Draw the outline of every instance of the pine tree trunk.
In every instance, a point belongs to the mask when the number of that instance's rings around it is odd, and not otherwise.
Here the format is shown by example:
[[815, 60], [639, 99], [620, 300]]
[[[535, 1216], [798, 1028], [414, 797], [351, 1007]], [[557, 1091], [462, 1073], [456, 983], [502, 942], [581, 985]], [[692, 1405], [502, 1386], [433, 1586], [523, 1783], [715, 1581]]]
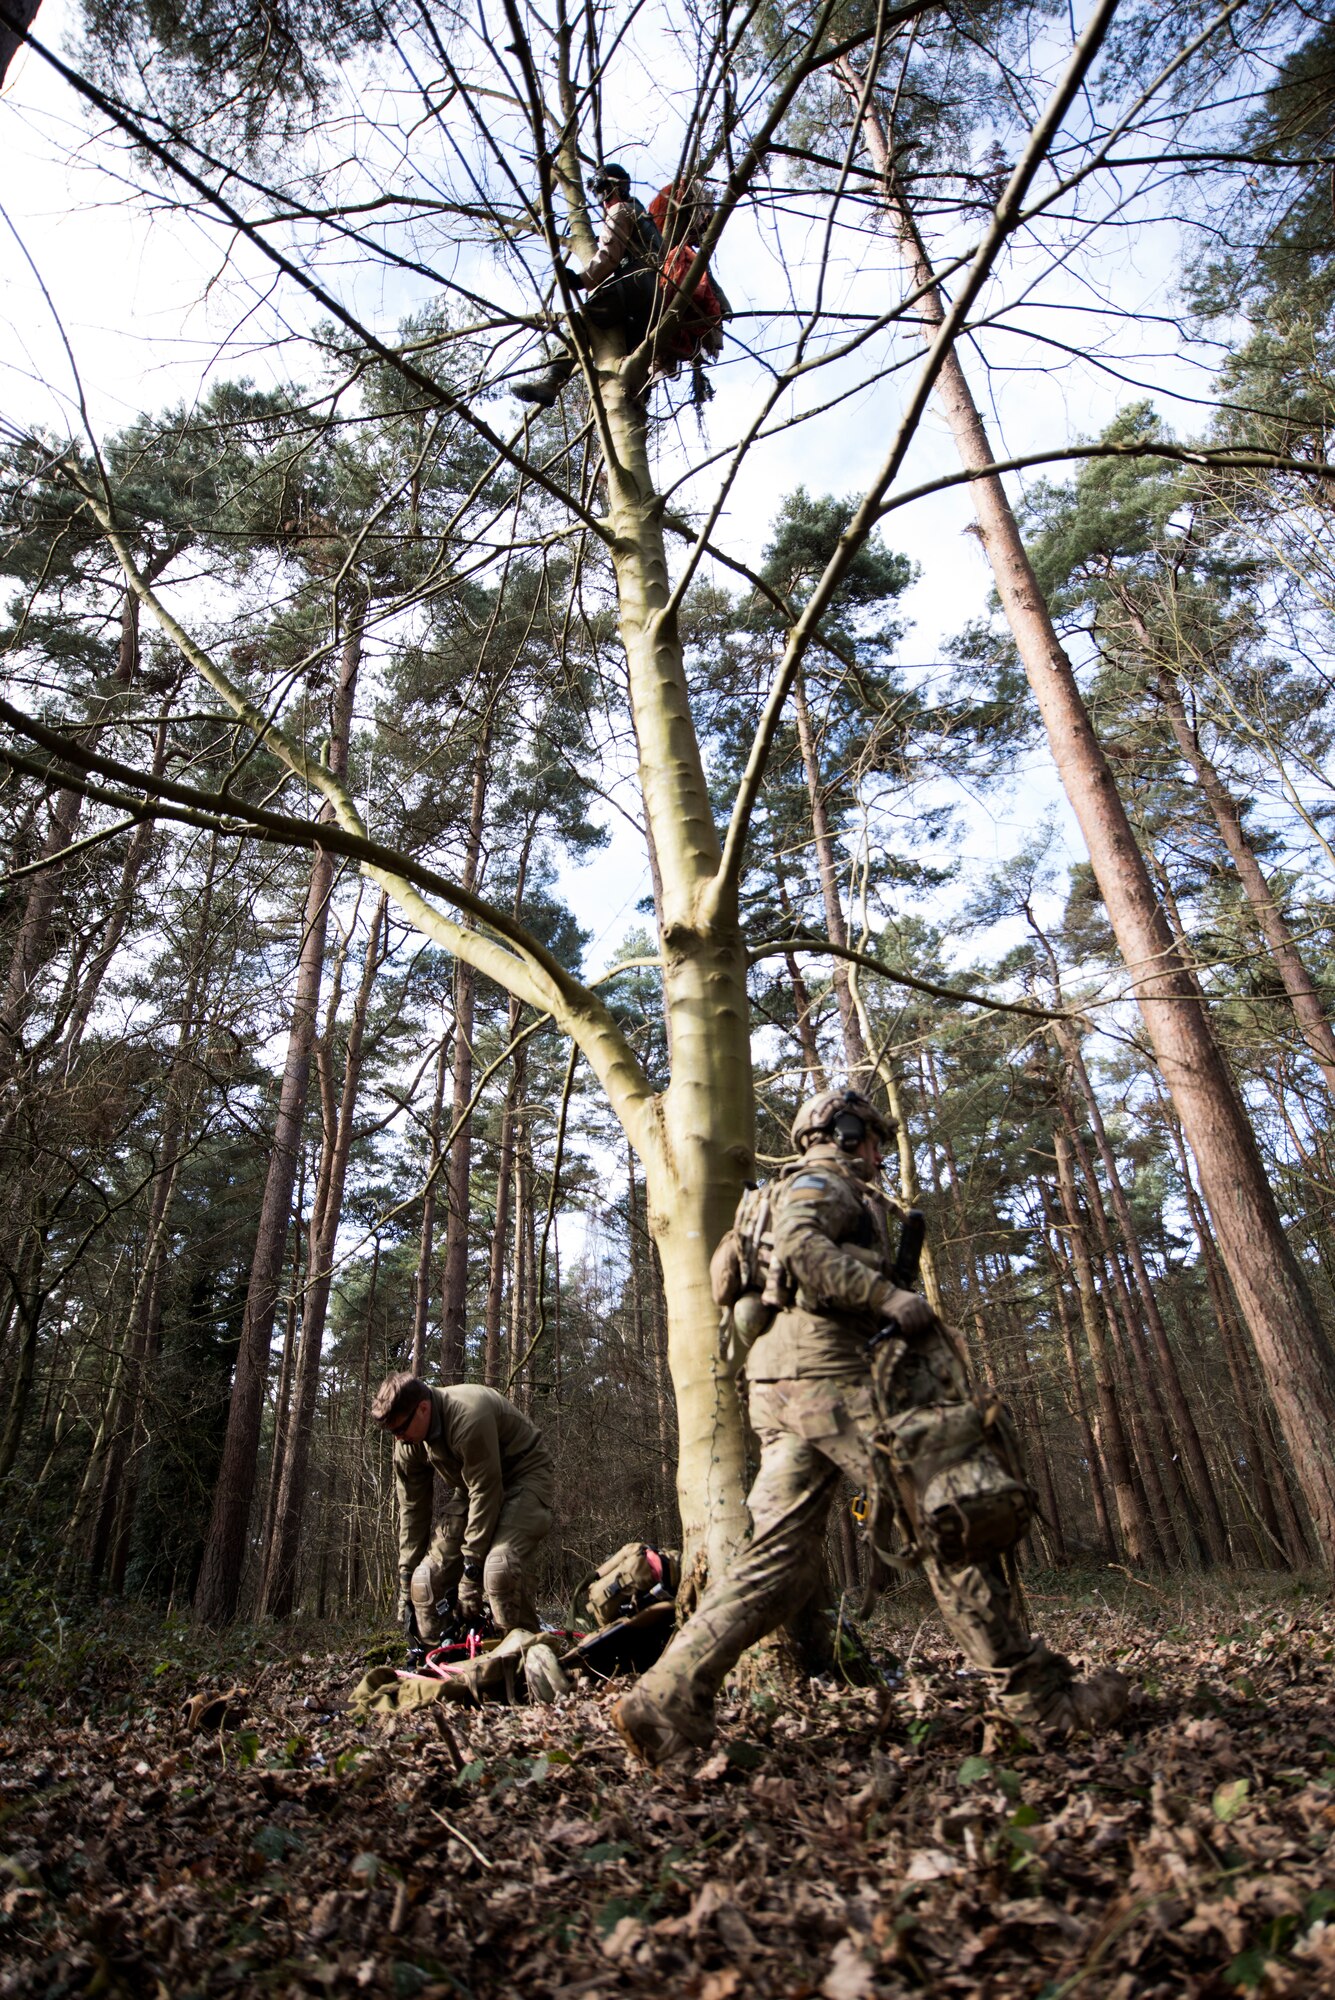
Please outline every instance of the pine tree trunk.
[[[333, 856], [317, 849], [305, 904], [294, 1001], [281, 1089], [253, 1256], [222, 1457], [194, 1602], [194, 1616], [200, 1624], [220, 1625], [234, 1617], [240, 1598], [274, 1320], [281, 1279], [318, 1016], [329, 902], [334, 880]], [[343, 645], [331, 727], [329, 765], [337, 777], [346, 775], [351, 718], [361, 657], [365, 603], [361, 599], [350, 618]]]
[[1057, 1026], [1057, 1037], [1079, 1088], [1108, 1182], [1114, 1211], [1132, 1269], [1158, 1361], [1167, 1403], [1191, 1473], [1192, 1486], [1210, 1558], [1218, 1564], [1228, 1560], [1228, 1537], [1208, 1461], [1159, 1308], [1127, 1197], [1099, 1105], [1074, 1030], [1064, 1021]]
[[1092, 1266], [1079, 1209], [1070, 1146], [1063, 1128], [1056, 1126], [1053, 1135], [1062, 1205], [1065, 1214], [1068, 1245], [1076, 1275], [1082, 1317], [1093, 1370], [1100, 1418], [1100, 1436], [1119, 1521], [1122, 1540], [1132, 1563], [1142, 1564], [1149, 1560], [1152, 1543], [1150, 1528], [1134, 1488], [1128, 1439], [1116, 1393], [1112, 1362], [1104, 1332]]
[[[846, 950], [849, 943], [842, 905], [835, 845], [826, 810], [818, 754], [802, 677], [800, 672], [794, 683], [793, 698], [799, 745], [804, 766], [815, 851], [829, 941]], [[832, 980], [841, 1021], [849, 1083], [866, 1082], [870, 1061], [851, 987], [847, 962], [837, 958], [832, 961]]]
[[424, 1194], [418, 1258], [413, 1287], [413, 1335], [410, 1369], [421, 1380], [425, 1367], [426, 1330], [429, 1311], [431, 1263], [440, 1171], [440, 1147], [446, 1065], [446, 1043], [443, 1038], [437, 1058], [433, 1104], [428, 1130], [429, 1147], [428, 1170]]
[[348, 1031], [341, 1096], [331, 1118], [327, 1109], [317, 1190], [312, 1214], [308, 1279], [305, 1293], [293, 1408], [289, 1424], [262, 1607], [268, 1617], [288, 1617], [294, 1605], [320, 1376], [320, 1365], [332, 1283], [334, 1261], [363, 1066], [365, 1029], [380, 961], [380, 945], [388, 898], [382, 891], [370, 922], [361, 978]]
[[1161, 699], [1179, 750], [1201, 787], [1245, 895], [1282, 980], [1300, 1030], [1331, 1094], [1335, 1098], [1335, 1035], [1315, 985], [1244, 828], [1241, 811], [1206, 752], [1188, 718], [1176, 674], [1158, 658], [1142, 619], [1135, 617], [1142, 643], [1152, 651], [1158, 672]]
[[1108, 1504], [1102, 1457], [1091, 1420], [1076, 1336], [1069, 1308], [1066, 1287], [1068, 1268], [1060, 1248], [1059, 1228], [1046, 1185], [1040, 1182], [1039, 1187], [1044, 1219], [1043, 1237], [1052, 1268], [1054, 1295], [1072, 1389], [1072, 1400], [1089, 1470], [1090, 1493], [1102, 1550], [1109, 1561], [1117, 1560], [1118, 1546]]
[[[510, 1220], [515, 1144], [515, 1126], [519, 1089], [518, 1055], [512, 1059], [510, 1077], [502, 1107], [494, 1221], [491, 1241], [485, 1321], [483, 1379], [488, 1386], [502, 1387], [505, 1372], [502, 1367], [500, 1331], [502, 1323], [505, 1270]], [[513, 1041], [520, 1013], [519, 1003], [512, 999], [508, 1014], [507, 1039]]]
[[[465, 1379], [467, 1331], [472, 1121], [467, 1109], [472, 1095], [476, 975], [471, 964], [460, 958], [455, 964], [452, 1138], [447, 1169], [447, 1215], [442, 1310], [441, 1379], [447, 1384]], [[475, 754], [462, 882], [470, 892], [477, 884], [490, 766], [492, 724], [490, 711]]]
[[[1178, 955], [1110, 769], [1034, 575], [958, 354], [950, 353], [937, 376], [937, 394], [966, 470], [980, 474], [971, 483], [981, 538], [1062, 782], [1084, 837], [1099, 888], [1159, 1064], [1196, 1160], [1221, 1252], [1261, 1361], [1328, 1569], [1335, 1569], [1335, 1457], [1328, 1445], [1335, 1428], [1335, 1351], [1316, 1310], [1304, 1273], [1290, 1249], [1253, 1133], [1211, 1031], [1199, 990]], [[934, 273], [894, 170], [879, 116], [870, 110], [862, 124], [916, 293], [914, 308], [930, 337], [945, 319]], [[845, 59], [837, 66], [855, 103], [862, 99], [862, 82]]]

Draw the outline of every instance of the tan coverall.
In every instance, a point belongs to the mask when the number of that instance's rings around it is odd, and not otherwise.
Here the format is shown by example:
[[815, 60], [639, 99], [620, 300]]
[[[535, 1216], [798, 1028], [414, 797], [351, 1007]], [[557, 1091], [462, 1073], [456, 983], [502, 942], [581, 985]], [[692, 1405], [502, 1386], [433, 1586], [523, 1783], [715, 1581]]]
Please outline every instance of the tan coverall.
[[[531, 1588], [531, 1568], [536, 1552], [551, 1530], [556, 1468], [537, 1428], [508, 1400], [489, 1387], [462, 1385], [431, 1388], [432, 1416], [426, 1440], [415, 1444], [396, 1443], [393, 1454], [398, 1508], [401, 1603], [413, 1605], [420, 1637], [429, 1644], [439, 1639], [442, 1629], [435, 1605], [457, 1585], [466, 1561], [481, 1566], [482, 1582], [494, 1620], [500, 1629], [539, 1629]], [[438, 1474], [451, 1490], [442, 1521], [432, 1535], [433, 1478]]]
[[[819, 1579], [827, 1512], [842, 1473], [870, 1494], [875, 1483], [868, 1440], [874, 1417], [866, 1343], [890, 1311], [892, 1254], [885, 1199], [864, 1181], [836, 1144], [817, 1144], [780, 1180], [773, 1201], [773, 1250], [798, 1288], [796, 1300], [753, 1345], [746, 1361], [751, 1421], [761, 1442], [761, 1466], [748, 1501], [753, 1526], [751, 1540], [720, 1579], [709, 1587], [694, 1614], [640, 1683], [692, 1740], [709, 1741], [715, 1695], [744, 1650], [800, 1611]], [[967, 1656], [979, 1667], [994, 1670], [1001, 1689], [1034, 1648], [998, 1565], [990, 1562], [947, 1571], [929, 1560], [923, 1566], [946, 1625]], [[939, 1326], [900, 1345], [889, 1381], [896, 1410], [966, 1399], [967, 1385], [955, 1348]]]

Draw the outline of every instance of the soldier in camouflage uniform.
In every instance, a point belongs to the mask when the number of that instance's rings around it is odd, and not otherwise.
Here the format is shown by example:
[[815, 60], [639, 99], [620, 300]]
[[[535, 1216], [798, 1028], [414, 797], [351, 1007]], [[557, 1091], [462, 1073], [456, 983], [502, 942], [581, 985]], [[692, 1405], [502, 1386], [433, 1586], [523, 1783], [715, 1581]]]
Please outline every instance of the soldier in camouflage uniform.
[[[399, 1525], [399, 1617], [407, 1624], [412, 1617], [422, 1642], [437, 1644], [443, 1631], [437, 1605], [452, 1597], [466, 1623], [479, 1618], [485, 1601], [499, 1630], [538, 1630], [531, 1585], [532, 1560], [552, 1527], [555, 1465], [540, 1432], [512, 1403], [491, 1388], [468, 1385], [431, 1388], [409, 1373], [390, 1375], [377, 1392], [370, 1415], [396, 1438], [393, 1453]], [[433, 1487], [437, 1474], [450, 1490], [443, 1517], [432, 1535]]]
[[[801, 1107], [792, 1133], [799, 1158], [773, 1192], [773, 1258], [786, 1269], [793, 1301], [755, 1342], [745, 1360], [751, 1420], [761, 1442], [761, 1465], [749, 1500], [752, 1540], [706, 1594], [663, 1656], [612, 1711], [627, 1746], [647, 1762], [660, 1764], [711, 1742], [715, 1694], [744, 1650], [799, 1612], [819, 1580], [827, 1513], [842, 1473], [870, 1494], [877, 1488], [871, 1441], [876, 1424], [868, 1341], [883, 1336], [877, 1366], [880, 1397], [912, 1438], [916, 1413], [956, 1405], [967, 1418], [970, 1389], [957, 1345], [924, 1299], [893, 1282], [888, 1203], [875, 1184], [891, 1126], [866, 1099], [852, 1092], [826, 1092]], [[925, 1547], [917, 1552], [948, 1630], [969, 1659], [990, 1675], [997, 1705], [1018, 1722], [1065, 1729], [1114, 1721], [1125, 1706], [1127, 1684], [1116, 1673], [1078, 1682], [1069, 1661], [1031, 1637], [996, 1558], [947, 1566]]]

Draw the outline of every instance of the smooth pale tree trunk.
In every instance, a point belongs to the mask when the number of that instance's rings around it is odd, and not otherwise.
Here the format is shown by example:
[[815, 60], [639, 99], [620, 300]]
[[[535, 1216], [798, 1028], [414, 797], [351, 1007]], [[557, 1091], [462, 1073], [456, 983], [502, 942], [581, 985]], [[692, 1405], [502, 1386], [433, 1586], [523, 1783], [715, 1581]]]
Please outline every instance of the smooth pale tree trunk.
[[440, 1145], [448, 1043], [443, 1038], [437, 1058], [433, 1101], [428, 1130], [429, 1151], [417, 1264], [413, 1283], [413, 1334], [410, 1367], [412, 1373], [421, 1380], [425, 1366], [426, 1333], [430, 1294], [430, 1275], [441, 1160]]
[[[309, 1234], [308, 1277], [303, 1302], [295, 1390], [275, 1511], [275, 1523], [263, 1592], [263, 1610], [268, 1617], [287, 1617], [293, 1608], [300, 1557], [323, 1342], [333, 1278], [333, 1268], [364, 1059], [365, 1030], [380, 960], [380, 949], [388, 898], [383, 891], [372, 914], [359, 986], [348, 1031], [341, 1093], [336, 1107], [332, 1102], [332, 1078], [325, 1089], [325, 1116], [321, 1160]], [[331, 1034], [325, 1041], [326, 1069]]]
[[15, 29], [31, 29], [39, 11], [41, 0], [5, 0], [4, 13], [9, 17], [7, 22], [0, 22], [0, 86], [5, 82], [11, 65], [18, 51], [23, 45], [22, 35]]
[[[1260, 1359], [1328, 1567], [1335, 1567], [1335, 1352], [1315, 1307], [1304, 1273], [1289, 1246], [1256, 1141], [1210, 1027], [1201, 996], [1177, 952], [1109, 766], [1029, 561], [958, 353], [951, 351], [937, 376], [936, 394], [971, 482], [979, 529], [1003, 609], [1041, 715], [1055, 763], [1087, 846], [1094, 874], [1160, 1067], [1192, 1150], [1221, 1252]], [[935, 274], [896, 175], [878, 113], [869, 109], [862, 122], [868, 149], [885, 182], [885, 198], [916, 293], [914, 306], [929, 340], [946, 318]], [[855, 104], [862, 100], [862, 83], [845, 58], [838, 67]]]
[[1102, 1456], [1113, 1491], [1122, 1540], [1132, 1563], [1147, 1562], [1151, 1546], [1149, 1527], [1133, 1486], [1130, 1453], [1096, 1292], [1094, 1276], [1079, 1209], [1071, 1153], [1065, 1131], [1058, 1125], [1053, 1134], [1058, 1176], [1069, 1253], [1074, 1268], [1084, 1330], [1092, 1364], [1099, 1415]]
[[[334, 859], [327, 851], [317, 850], [304, 907], [295, 993], [284, 1068], [252, 1262], [222, 1456], [193, 1608], [197, 1622], [215, 1626], [234, 1617], [240, 1598], [274, 1320], [280, 1288], [317, 1024]], [[346, 774], [350, 728], [362, 648], [364, 600], [353, 611], [342, 647], [330, 736], [329, 769], [338, 780]]]

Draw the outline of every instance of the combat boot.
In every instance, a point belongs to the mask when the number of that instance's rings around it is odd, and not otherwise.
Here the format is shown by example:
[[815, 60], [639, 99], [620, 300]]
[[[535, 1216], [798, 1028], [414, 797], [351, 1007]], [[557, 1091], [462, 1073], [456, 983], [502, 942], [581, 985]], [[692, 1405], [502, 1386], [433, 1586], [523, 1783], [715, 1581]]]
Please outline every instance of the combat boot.
[[657, 1696], [640, 1684], [621, 1697], [612, 1707], [611, 1720], [627, 1749], [639, 1760], [655, 1768], [688, 1760], [709, 1747], [714, 1733], [712, 1713], [701, 1712]]
[[1079, 1730], [1091, 1732], [1118, 1724], [1129, 1705], [1130, 1684], [1123, 1674], [1106, 1668], [1083, 1680], [1076, 1677], [1071, 1661], [1037, 1641], [1029, 1655], [1008, 1673], [995, 1701], [1003, 1717], [1022, 1728], [1035, 1727], [1061, 1734]]
[[576, 363], [573, 355], [566, 351], [551, 359], [538, 375], [514, 383], [510, 391], [517, 399], [543, 409], [549, 409], [554, 405], [575, 371]]

